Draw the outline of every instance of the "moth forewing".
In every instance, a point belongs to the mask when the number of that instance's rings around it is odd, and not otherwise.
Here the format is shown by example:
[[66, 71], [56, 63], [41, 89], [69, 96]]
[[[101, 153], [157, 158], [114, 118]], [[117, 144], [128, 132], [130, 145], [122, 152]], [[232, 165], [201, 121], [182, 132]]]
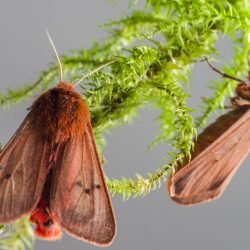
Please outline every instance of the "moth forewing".
[[116, 233], [116, 229], [115, 220], [111, 203], [106, 186], [95, 144], [91, 125], [87, 124], [81, 137], [76, 141], [68, 140], [60, 150], [64, 153], [59, 153], [54, 172], [51, 190], [50, 202], [52, 211], [57, 217], [60, 225], [69, 233], [81, 239], [96, 245], [105, 246], [110, 245]]
[[[50, 156], [49, 148], [46, 141], [42, 140], [40, 133], [35, 130], [34, 129], [31, 122], [30, 115], [28, 115], [12, 138], [3, 149], [0, 154], [0, 223], [8, 223], [24, 216], [32, 212], [35, 208], [40, 198], [47, 173], [49, 154]], [[36, 168], [34, 171], [34, 162], [36, 164]], [[33, 190], [32, 196], [29, 190]]]
[[240, 165], [247, 155], [250, 148], [250, 110], [246, 107], [238, 107], [238, 108], [220, 117], [200, 134], [195, 144], [195, 148], [190, 162], [181, 166], [179, 170], [170, 178], [168, 185], [168, 190], [171, 198], [175, 201], [181, 204], [190, 205], [211, 200], [220, 196], [227, 186]]

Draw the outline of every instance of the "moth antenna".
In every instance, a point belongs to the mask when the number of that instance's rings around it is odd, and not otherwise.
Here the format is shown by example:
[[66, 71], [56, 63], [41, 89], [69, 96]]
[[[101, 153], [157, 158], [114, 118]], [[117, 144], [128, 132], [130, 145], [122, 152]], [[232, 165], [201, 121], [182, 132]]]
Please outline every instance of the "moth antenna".
[[233, 76], [227, 74], [222, 72], [216, 68], [211, 64], [207, 58], [206, 56], [205, 59], [210, 68], [221, 75], [223, 78], [226, 78], [234, 80], [240, 83], [242, 83], [246, 84], [247, 83], [243, 80]]
[[78, 85], [82, 80], [88, 77], [96, 72], [109, 65], [115, 62], [117, 60], [114, 60], [109, 62], [105, 64], [104, 64], [90, 72], [90, 73], [87, 74], [82, 76], [79, 81], [78, 81], [72, 86], [74, 87]]
[[47, 29], [46, 28], [46, 33], [49, 40], [52, 46], [53, 50], [55, 54], [59, 65], [60, 71], [60, 82], [64, 81], [63, 80], [63, 71], [61, 62], [55, 46], [51, 37]]

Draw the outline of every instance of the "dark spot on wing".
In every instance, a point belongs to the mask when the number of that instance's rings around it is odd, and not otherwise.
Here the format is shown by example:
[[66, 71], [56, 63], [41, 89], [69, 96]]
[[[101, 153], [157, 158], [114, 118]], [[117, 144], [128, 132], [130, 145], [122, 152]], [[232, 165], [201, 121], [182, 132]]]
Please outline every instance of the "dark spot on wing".
[[9, 179], [11, 176], [11, 174], [10, 173], [6, 173], [5, 178], [5, 179]]
[[51, 219], [49, 219], [42, 224], [46, 227], [50, 227], [53, 223]]
[[80, 180], [76, 182], [76, 185], [80, 187], [83, 187], [83, 185], [81, 181]]
[[220, 185], [223, 183], [221, 182], [223, 181], [219, 180], [215, 182], [209, 187], [209, 190], [215, 190], [220, 187]]
[[86, 188], [85, 191], [86, 194], [90, 194], [90, 189], [88, 188]]
[[95, 187], [96, 189], [100, 189], [102, 187], [98, 184], [96, 184]]

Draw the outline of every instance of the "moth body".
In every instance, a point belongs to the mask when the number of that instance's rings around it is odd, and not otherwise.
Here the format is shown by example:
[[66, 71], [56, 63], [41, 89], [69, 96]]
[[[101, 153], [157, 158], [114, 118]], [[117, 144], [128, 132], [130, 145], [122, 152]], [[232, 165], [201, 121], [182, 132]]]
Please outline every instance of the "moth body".
[[8, 223], [29, 214], [31, 222], [36, 224], [35, 233], [37, 237], [49, 240], [61, 238], [61, 227], [75, 237], [96, 245], [103, 246], [110, 245], [116, 233], [116, 227], [114, 215], [109, 195], [106, 186], [95, 143], [91, 122], [90, 114], [87, 106], [80, 95], [74, 91], [73, 86], [61, 81], [57, 86], [40, 95], [33, 103], [28, 114], [19, 128], [0, 154], [0, 223]]

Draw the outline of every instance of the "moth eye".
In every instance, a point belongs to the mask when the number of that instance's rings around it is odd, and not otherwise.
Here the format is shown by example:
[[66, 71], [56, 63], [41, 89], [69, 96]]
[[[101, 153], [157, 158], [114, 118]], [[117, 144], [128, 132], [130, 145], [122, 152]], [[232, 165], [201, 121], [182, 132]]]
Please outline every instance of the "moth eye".
[[100, 189], [102, 187], [98, 184], [96, 184], [95, 187], [96, 189]]
[[86, 188], [85, 191], [86, 194], [90, 194], [90, 189], [88, 188]]
[[53, 223], [51, 219], [48, 220], [43, 223], [43, 225], [46, 227], [50, 227]]
[[5, 179], [9, 179], [11, 176], [11, 174], [10, 173], [6, 173], [5, 178]]

